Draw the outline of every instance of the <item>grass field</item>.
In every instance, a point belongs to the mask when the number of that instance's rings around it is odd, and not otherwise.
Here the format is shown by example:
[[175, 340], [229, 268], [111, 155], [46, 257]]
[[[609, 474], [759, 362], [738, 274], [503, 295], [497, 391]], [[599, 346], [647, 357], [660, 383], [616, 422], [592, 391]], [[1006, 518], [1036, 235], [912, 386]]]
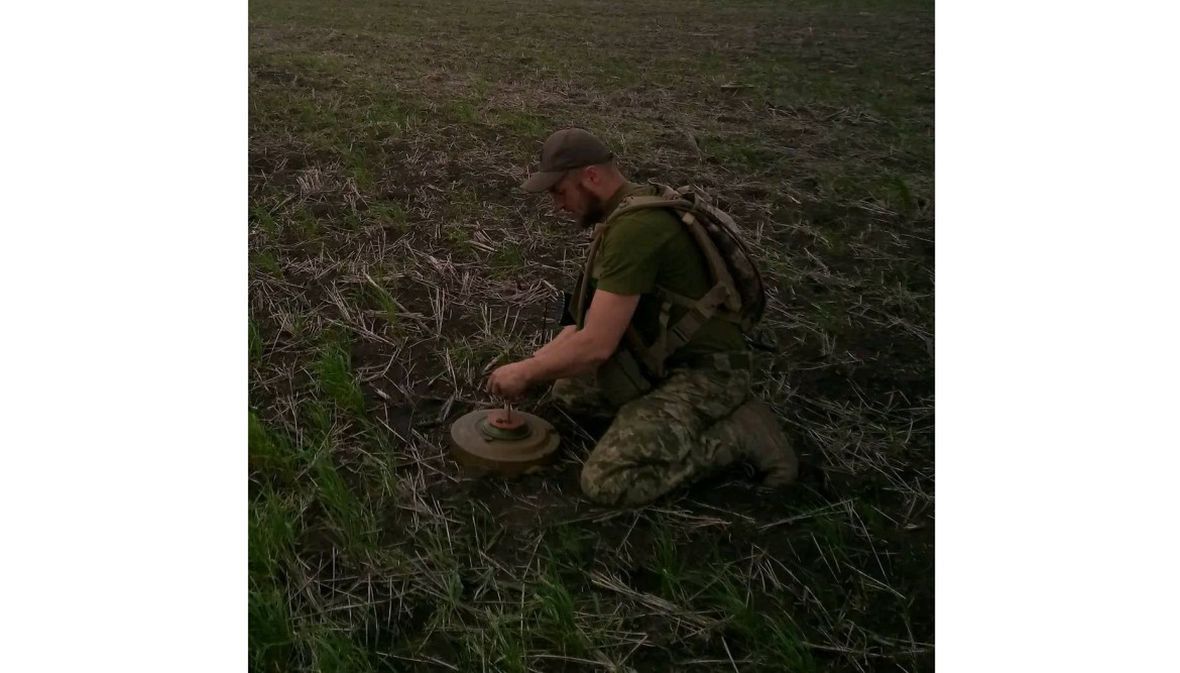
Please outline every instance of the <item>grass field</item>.
[[[838, 2], [503, 0], [496, 1], [254, 0], [249, 8], [250, 657], [254, 671], [921, 671], [934, 669], [933, 2]], [[542, 473], [512, 481], [467, 478], [448, 457], [443, 436], [450, 419], [490, 402], [480, 391], [490, 364], [527, 354], [554, 332], [548, 311], [555, 289], [569, 286], [585, 251], [584, 233], [517, 188], [550, 130], [572, 124], [588, 126], [613, 146], [631, 178], [703, 185], [746, 227], [769, 283], [768, 325], [779, 344], [757, 377], [758, 393], [776, 409], [806, 464], [799, 487], [770, 495], [753, 488], [740, 467], [639, 511], [593, 507], [579, 492], [576, 476], [594, 438], [538, 392], [526, 407], [554, 420], [566, 441], [560, 461]]]

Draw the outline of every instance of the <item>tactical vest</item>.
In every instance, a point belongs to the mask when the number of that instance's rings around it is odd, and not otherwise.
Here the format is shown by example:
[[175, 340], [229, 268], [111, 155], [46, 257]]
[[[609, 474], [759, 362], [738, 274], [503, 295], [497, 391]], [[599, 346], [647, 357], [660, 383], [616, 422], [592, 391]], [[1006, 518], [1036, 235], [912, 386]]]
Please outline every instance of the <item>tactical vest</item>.
[[[604, 235], [612, 223], [624, 214], [647, 208], [663, 208], [671, 210], [690, 234], [704, 256], [713, 285], [701, 298], [693, 299], [658, 286], [654, 293], [661, 304], [656, 342], [646, 345], [633, 326], [628, 325], [623, 345], [608, 364], [645, 392], [651, 385], [651, 379], [660, 380], [666, 375], [666, 361], [686, 344], [709, 319], [718, 317], [738, 325], [746, 334], [762, 319], [766, 303], [763, 281], [742, 239], [739, 227], [729, 215], [716, 207], [703, 191], [689, 185], [676, 189], [653, 182], [659, 190], [658, 195], [636, 195], [625, 197], [605, 221], [596, 226], [581, 279], [575, 292], [574, 315], [578, 328], [582, 329], [588, 308], [589, 280]], [[687, 310], [675, 323], [669, 324], [673, 305]]]

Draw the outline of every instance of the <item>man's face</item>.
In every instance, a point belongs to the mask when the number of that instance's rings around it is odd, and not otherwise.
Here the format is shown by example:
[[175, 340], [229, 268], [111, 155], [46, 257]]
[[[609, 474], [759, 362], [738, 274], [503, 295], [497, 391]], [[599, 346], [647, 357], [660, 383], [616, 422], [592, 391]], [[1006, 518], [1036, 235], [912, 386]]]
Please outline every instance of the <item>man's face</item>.
[[585, 169], [579, 169], [570, 172], [549, 190], [555, 206], [559, 211], [572, 215], [582, 226], [588, 227], [600, 222], [604, 214], [603, 209], [604, 202], [587, 188], [582, 182]]

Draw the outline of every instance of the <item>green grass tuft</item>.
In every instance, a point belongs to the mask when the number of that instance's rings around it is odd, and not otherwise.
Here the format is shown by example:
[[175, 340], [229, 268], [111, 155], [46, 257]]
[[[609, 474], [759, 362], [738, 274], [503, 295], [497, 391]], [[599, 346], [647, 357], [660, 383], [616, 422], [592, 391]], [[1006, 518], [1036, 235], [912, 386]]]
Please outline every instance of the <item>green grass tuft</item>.
[[251, 500], [248, 535], [249, 543], [249, 564], [251, 575], [262, 579], [271, 580], [285, 570], [287, 563], [294, 558], [300, 510], [294, 496], [265, 487]]
[[585, 653], [588, 643], [575, 620], [575, 601], [572, 593], [555, 570], [546, 577], [542, 578], [535, 588], [537, 604], [537, 622], [542, 631], [560, 650], [573, 655]]
[[390, 292], [383, 288], [377, 285], [369, 284], [367, 290], [373, 304], [377, 306], [390, 329], [395, 329], [398, 324], [398, 320], [399, 310]]
[[504, 243], [497, 247], [490, 260], [493, 275], [498, 278], [509, 278], [520, 274], [525, 268], [524, 254], [520, 246], [512, 243]]
[[311, 670], [317, 673], [365, 673], [374, 670], [373, 662], [369, 653], [351, 632], [350, 628], [331, 625], [325, 625], [309, 636], [312, 661]]
[[403, 204], [396, 201], [374, 201], [369, 204], [368, 209], [365, 213], [366, 220], [370, 221], [381, 226], [393, 228], [398, 231], [404, 231], [407, 223], [407, 213]]
[[341, 411], [362, 418], [365, 411], [365, 400], [352, 369], [349, 342], [344, 335], [338, 333], [329, 336], [321, 348], [316, 367], [320, 391]]
[[248, 319], [248, 356], [251, 363], [256, 363], [263, 357], [263, 343], [261, 331], [256, 321]]
[[282, 435], [274, 432], [265, 425], [252, 410], [249, 414], [248, 429], [248, 452], [251, 472], [270, 476], [285, 482], [293, 482], [296, 476], [297, 458], [288, 440]]
[[248, 605], [248, 632], [250, 656], [250, 670], [259, 673], [285, 673], [290, 670], [295, 650], [296, 639], [291, 627], [291, 616], [289, 612], [286, 593], [278, 587], [267, 583], [257, 587], [252, 577]]
[[365, 558], [375, 548], [378, 529], [373, 513], [366, 502], [359, 497], [344, 479], [330, 455], [323, 453], [312, 465], [311, 472], [316, 499], [326, 509], [329, 528], [335, 533], [346, 550], [359, 558]]
[[281, 268], [276, 257], [271, 252], [262, 252], [251, 256], [250, 262], [251, 268], [256, 268], [274, 276], [281, 276]]
[[658, 528], [654, 540], [654, 562], [651, 569], [655, 572], [659, 580], [659, 591], [661, 595], [675, 601], [682, 599], [682, 588], [687, 570], [687, 566], [675, 539], [672, 531], [666, 528]]

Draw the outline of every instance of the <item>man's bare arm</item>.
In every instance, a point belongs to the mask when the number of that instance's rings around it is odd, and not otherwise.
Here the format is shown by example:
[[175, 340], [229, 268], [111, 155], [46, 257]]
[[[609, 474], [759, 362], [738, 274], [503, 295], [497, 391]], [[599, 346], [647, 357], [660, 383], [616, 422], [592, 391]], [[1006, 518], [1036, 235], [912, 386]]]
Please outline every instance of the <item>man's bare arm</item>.
[[563, 338], [554, 340], [544, 351], [529, 359], [505, 365], [495, 370], [489, 378], [488, 391], [512, 399], [518, 397], [533, 385], [592, 372], [615, 353], [640, 301], [640, 295], [620, 295], [599, 290], [593, 296], [583, 329], [570, 332]]
[[533, 358], [549, 352], [559, 343], [568, 338], [577, 331], [576, 325], [568, 325], [563, 328], [555, 337], [533, 353]]
[[532, 383], [541, 383], [592, 372], [615, 352], [638, 306], [640, 295], [621, 295], [599, 290], [594, 293], [583, 329], [572, 333], [547, 353], [527, 360], [529, 378]]

